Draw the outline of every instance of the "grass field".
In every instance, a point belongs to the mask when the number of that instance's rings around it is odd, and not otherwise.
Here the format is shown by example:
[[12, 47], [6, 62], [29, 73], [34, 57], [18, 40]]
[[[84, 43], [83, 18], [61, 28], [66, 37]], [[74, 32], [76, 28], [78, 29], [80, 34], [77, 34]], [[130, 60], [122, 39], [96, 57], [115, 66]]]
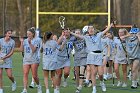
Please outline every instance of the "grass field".
[[[4, 70], [3, 73], [4, 71], [3, 76], [4, 92], [5, 93], [20, 93], [22, 91], [23, 87], [22, 78], [23, 80], [22, 67], [22, 58], [21, 53], [17, 53], [15, 52], [13, 56], [13, 73], [15, 77], [17, 84], [17, 90], [14, 92], [11, 91], [11, 83], [9, 79], [8, 79], [6, 74]], [[131, 85], [129, 80], [128, 79], [128, 84], [129, 84], [127, 88], [123, 88], [114, 86], [112, 86], [112, 80], [107, 80], [109, 81], [105, 81], [105, 82], [107, 86], [107, 92], [104, 93], [133, 93], [131, 92], [136, 93], [140, 93], [140, 87], [137, 89], [133, 89], [133, 91], [130, 87], [130, 85]], [[61, 92], [62, 93], [75, 93], [75, 81], [72, 80], [73, 75], [72, 72], [72, 70], [70, 76], [68, 79], [68, 85], [69, 83], [68, 87], [64, 88], [62, 86], [60, 90]], [[41, 83], [43, 91], [43, 93], [45, 93], [45, 90], [44, 83], [42, 69], [41, 71], [42, 66], [40, 65], [38, 73], [39, 73], [39, 76]], [[91, 93], [92, 89], [93, 88], [83, 88], [82, 92], [80, 93]], [[97, 93], [102, 93], [101, 88], [99, 86], [99, 80], [97, 83]], [[28, 88], [28, 93], [37, 93], [36, 90], [36, 88], [32, 89]], [[53, 93], [53, 88], [51, 88], [51, 82], [50, 84], [50, 93]], [[31, 80], [31, 73], [29, 76], [29, 83]]]

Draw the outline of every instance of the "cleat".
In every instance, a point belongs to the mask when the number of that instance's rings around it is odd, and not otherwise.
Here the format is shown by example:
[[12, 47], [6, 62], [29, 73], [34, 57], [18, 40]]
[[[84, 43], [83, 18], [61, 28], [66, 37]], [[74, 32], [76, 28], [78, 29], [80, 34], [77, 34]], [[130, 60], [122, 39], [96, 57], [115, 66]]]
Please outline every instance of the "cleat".
[[15, 82], [13, 83], [12, 84], [12, 91], [15, 91], [17, 86], [16, 87], [16, 82]]

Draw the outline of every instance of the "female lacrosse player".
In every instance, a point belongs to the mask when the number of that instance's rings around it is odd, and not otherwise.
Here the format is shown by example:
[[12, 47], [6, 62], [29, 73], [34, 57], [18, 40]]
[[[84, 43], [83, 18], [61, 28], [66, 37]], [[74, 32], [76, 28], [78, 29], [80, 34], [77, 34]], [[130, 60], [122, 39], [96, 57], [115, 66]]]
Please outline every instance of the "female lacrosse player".
[[[122, 83], [122, 87], [127, 87], [127, 64], [126, 51], [125, 46], [126, 48], [125, 44], [125, 40], [119, 39], [117, 39], [113, 42], [115, 42], [116, 51], [115, 56], [114, 67], [118, 82], [117, 85], [118, 87], [121, 86]], [[123, 77], [123, 82], [120, 81], [119, 66], [120, 65], [122, 65]], [[119, 34], [119, 37], [126, 35], [126, 30], [124, 29], [119, 29], [118, 36]]]
[[39, 64], [40, 59], [39, 61], [38, 50], [37, 52], [38, 48], [36, 39], [34, 39], [35, 35], [35, 29], [33, 28], [31, 28], [27, 30], [27, 39], [24, 40], [23, 38], [20, 38], [21, 45], [20, 46], [20, 51], [22, 51], [22, 52], [24, 51], [23, 65], [23, 76], [24, 74], [23, 78], [23, 82], [24, 88], [22, 92], [20, 93], [27, 93], [28, 76], [30, 70], [30, 68], [32, 72], [32, 76], [37, 85], [37, 89], [39, 91], [36, 93], [42, 93], [42, 90], [40, 85], [38, 76], [37, 72]]
[[131, 32], [126, 34], [128, 35], [122, 36], [120, 37], [123, 39], [125, 39], [126, 43], [126, 48], [128, 55], [129, 60], [128, 61], [131, 65], [132, 63], [132, 83], [131, 88], [133, 89], [137, 88], [137, 80], [136, 82], [137, 76], [139, 65], [139, 53], [140, 45], [139, 47], [140, 42], [135, 32], [133, 32], [129, 31]]
[[55, 72], [57, 64], [56, 63], [57, 59], [56, 61], [57, 49], [59, 49], [63, 48], [64, 43], [63, 45], [62, 43], [62, 47], [59, 47], [56, 41], [54, 39], [53, 41], [53, 36], [52, 32], [46, 32], [43, 37], [43, 65], [44, 79], [45, 84], [46, 88], [46, 93], [50, 93], [48, 87], [48, 81], [49, 71], [51, 72], [51, 76], [53, 83], [54, 89], [54, 93], [57, 93], [55, 79]]
[[66, 87], [67, 86], [67, 82], [66, 79], [68, 78], [70, 71], [70, 55], [73, 48], [73, 44], [72, 43], [73, 41], [72, 36], [71, 38], [69, 31], [68, 33], [68, 29], [64, 29], [64, 32], [63, 30], [62, 34], [58, 40], [58, 44], [61, 45], [63, 42], [67, 43], [63, 46], [65, 47], [60, 51], [58, 51], [57, 56], [57, 89], [59, 92], [60, 82], [61, 84], [61, 79], [63, 71], [64, 71], [64, 79], [63, 86]]
[[[54, 34], [53, 37], [53, 41], [54, 39], [57, 43], [58, 38], [57, 35]], [[53, 82], [53, 77], [51, 77], [51, 81], [52, 83], [51, 87], [54, 87]], [[58, 51], [57, 49], [56, 56]], [[55, 70], [55, 72], [56, 72], [56, 71]]]
[[[74, 59], [74, 63], [76, 75], [76, 82], [77, 88], [76, 93], [79, 93], [82, 88], [84, 77], [85, 74], [84, 74], [86, 66], [87, 59], [86, 46], [85, 41], [78, 38], [75, 39], [73, 45], [74, 43], [75, 52]], [[81, 35], [81, 30], [80, 29], [76, 29], [75, 32], [77, 34]]]
[[53, 40], [57, 41], [58, 39], [57, 35], [53, 35]]
[[[37, 30], [35, 32], [35, 38], [34, 38], [36, 42], [37, 48], [36, 52], [37, 50], [38, 52], [39, 62], [40, 64], [41, 58], [40, 51], [42, 47], [42, 40], [39, 36], [39, 34]], [[32, 76], [32, 80], [31, 83], [29, 87], [32, 88], [36, 87], [35, 86], [35, 82]], [[32, 28], [36, 29], [33, 27], [32, 27]]]
[[114, 41], [115, 39], [113, 33], [114, 32], [108, 32], [107, 35], [108, 39], [107, 43], [108, 47], [108, 56], [107, 54], [108, 58], [109, 68], [108, 67], [107, 79], [111, 79], [113, 75], [112, 72], [113, 63], [114, 59], [115, 49], [115, 45]]
[[103, 76], [104, 80], [107, 80], [107, 64], [109, 52], [108, 53], [109, 49], [107, 41], [108, 43], [108, 39], [106, 35], [104, 35], [101, 40], [102, 41], [103, 55], [103, 68], [104, 72]]
[[[85, 75], [84, 86], [85, 87], [91, 87], [92, 86], [91, 75], [91, 70], [89, 65], [86, 65]], [[81, 30], [83, 30], [83, 34], [89, 36], [88, 32], [87, 29], [88, 31], [88, 26], [83, 26], [85, 27]], [[86, 27], [87, 27], [87, 28], [86, 29]]]
[[0, 50], [1, 48], [0, 53], [0, 58], [1, 62], [5, 62], [4, 63], [0, 63], [0, 93], [3, 93], [2, 84], [2, 77], [3, 69], [5, 69], [8, 77], [12, 82], [12, 91], [15, 91], [16, 89], [16, 83], [14, 78], [12, 74], [12, 60], [11, 56], [13, 55], [15, 44], [15, 42], [12, 38], [11, 40], [12, 30], [7, 30], [6, 32], [5, 30], [5, 34], [4, 38], [1, 38], [0, 41]]
[[[140, 79], [140, 62], [139, 62], [139, 70], [138, 70], [138, 74], [137, 73], [138, 77], [137, 77], [137, 85], [140, 86], [139, 79]], [[137, 33], [137, 37], [138, 37], [139, 41], [140, 42], [140, 31]], [[139, 52], [138, 53], [139, 53], [139, 61], [140, 61], [140, 44], [139, 44]], [[139, 29], [140, 30], [140, 29]]]
[[102, 91], [106, 91], [106, 89], [105, 85], [103, 81], [103, 70], [102, 65], [103, 65], [102, 61], [103, 57], [102, 53], [101, 38], [111, 27], [114, 24], [112, 24], [106, 28], [103, 32], [96, 33], [94, 29], [96, 29], [92, 26], [88, 26], [88, 30], [89, 36], [86, 35], [84, 36], [79, 35], [72, 32], [69, 32], [76, 37], [78, 37], [82, 39], [85, 39], [86, 44], [87, 48], [88, 55], [87, 56], [87, 65], [89, 65], [92, 73], [91, 74], [91, 78], [93, 86], [93, 90], [92, 93], [96, 93], [96, 75], [98, 70], [99, 78], [101, 80], [100, 84], [102, 88]]

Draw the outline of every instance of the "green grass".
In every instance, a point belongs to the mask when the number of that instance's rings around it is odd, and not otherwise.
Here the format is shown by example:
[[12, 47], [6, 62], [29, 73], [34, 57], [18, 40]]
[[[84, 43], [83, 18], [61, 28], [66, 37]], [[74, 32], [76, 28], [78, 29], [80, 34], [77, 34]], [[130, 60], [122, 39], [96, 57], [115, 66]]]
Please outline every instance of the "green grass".
[[[14, 92], [11, 91], [11, 81], [6, 77], [8, 76], [6, 74], [4, 69], [3, 73], [3, 81], [4, 89], [4, 93], [20, 93], [22, 91], [23, 87], [22, 78], [23, 80], [22, 64], [22, 58], [21, 53], [19, 53], [15, 52], [13, 56], [13, 74], [16, 80], [17, 84], [17, 86], [18, 86], [16, 91]], [[104, 93], [133, 93], [131, 92], [136, 93], [140, 93], [140, 88], [136, 89], [131, 90], [133, 89], [130, 88], [130, 84], [131, 85], [129, 80], [128, 79], [128, 84], [129, 84], [127, 88], [123, 88], [119, 87], [119, 88], [115, 86], [113, 88], [112, 84], [112, 80], [109, 80], [104, 82], [107, 84], [107, 92]], [[61, 87], [60, 91], [62, 92], [60, 93], [75, 93], [75, 81], [72, 80], [73, 76], [72, 69], [71, 72], [69, 79], [68, 77], [68, 84], [69, 84], [67, 88], [65, 88]], [[39, 75], [40, 81], [42, 86], [43, 92], [44, 93], [45, 93], [45, 90], [43, 77], [42, 68], [42, 64], [40, 64], [38, 73]], [[93, 88], [83, 88], [82, 92], [80, 93], [91, 93], [92, 89]], [[102, 93], [101, 88], [99, 86], [99, 81], [97, 81], [97, 93]], [[37, 93], [36, 90], [36, 88], [32, 89], [28, 88], [28, 93]], [[51, 88], [51, 81], [50, 83], [50, 92], [53, 93], [53, 88]], [[29, 84], [31, 80], [31, 74], [30, 72], [29, 79]]]

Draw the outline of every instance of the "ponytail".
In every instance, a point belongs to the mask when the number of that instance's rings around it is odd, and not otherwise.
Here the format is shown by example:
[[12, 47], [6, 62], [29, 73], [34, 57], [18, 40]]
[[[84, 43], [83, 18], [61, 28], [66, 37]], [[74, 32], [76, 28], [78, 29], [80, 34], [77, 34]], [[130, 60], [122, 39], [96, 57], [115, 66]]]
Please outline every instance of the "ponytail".
[[52, 33], [52, 32], [45, 32], [43, 36], [43, 43], [46, 43], [47, 39], [48, 41], [53, 34]]

